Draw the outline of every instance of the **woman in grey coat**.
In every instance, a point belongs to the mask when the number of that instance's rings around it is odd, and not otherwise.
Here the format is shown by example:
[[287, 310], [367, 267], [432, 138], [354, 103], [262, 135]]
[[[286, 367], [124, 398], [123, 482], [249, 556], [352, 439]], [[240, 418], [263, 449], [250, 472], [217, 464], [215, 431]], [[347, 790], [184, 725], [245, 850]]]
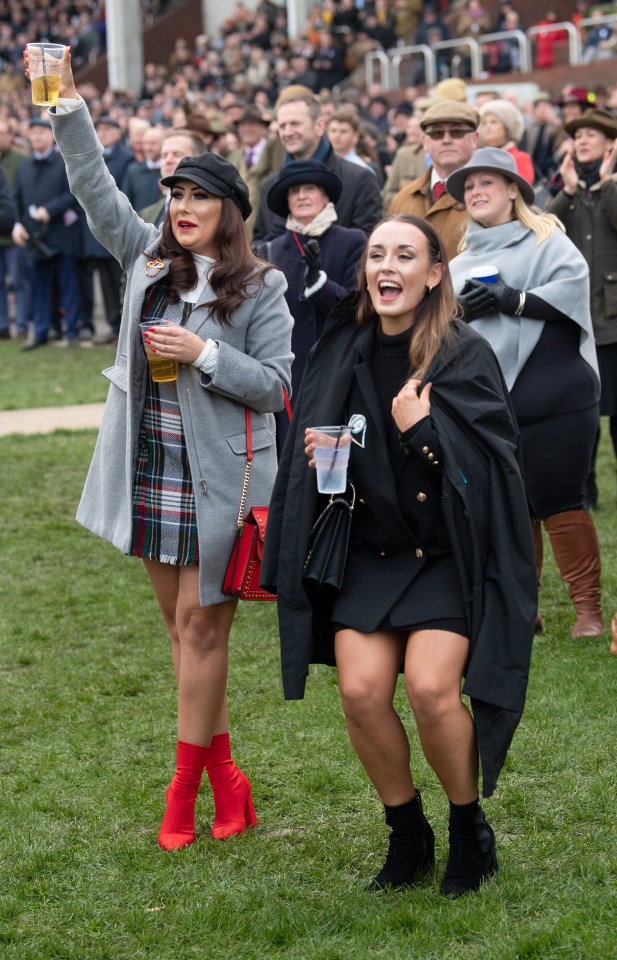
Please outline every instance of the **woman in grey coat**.
[[[268, 502], [276, 470], [274, 412], [283, 407], [283, 390], [290, 387], [292, 321], [284, 297], [286, 283], [282, 274], [255, 258], [245, 240], [243, 221], [251, 213], [247, 186], [232, 165], [213, 153], [184, 158], [165, 184], [171, 188], [171, 204], [161, 230], [140, 220], [107, 171], [92, 121], [75, 88], [67, 52], [58, 108], [50, 110], [55, 137], [65, 161], [71, 190], [85, 209], [90, 227], [128, 274], [116, 363], [103, 373], [111, 383], [99, 437], [78, 511], [78, 521], [125, 552], [143, 558], [169, 632], [178, 691], [178, 738], [176, 771], [170, 785], [158, 843], [167, 850], [189, 845], [195, 840], [194, 808], [204, 768], [214, 791], [215, 816], [211, 834], [220, 840], [256, 824], [249, 781], [231, 759], [226, 702], [228, 639], [237, 603], [221, 593], [224, 572], [232, 547], [242, 488], [246, 449], [245, 406], [251, 408], [254, 458], [246, 506]], [[178, 361], [177, 381], [156, 384], [151, 378], [138, 321], [167, 320], [145, 336], [158, 356]]]

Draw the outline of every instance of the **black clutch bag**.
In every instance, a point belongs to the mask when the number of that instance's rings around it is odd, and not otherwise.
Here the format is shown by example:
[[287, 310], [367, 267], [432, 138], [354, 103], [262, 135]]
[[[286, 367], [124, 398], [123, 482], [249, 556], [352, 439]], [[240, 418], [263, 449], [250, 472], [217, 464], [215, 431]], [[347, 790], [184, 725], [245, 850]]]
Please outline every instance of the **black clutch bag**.
[[315, 522], [310, 534], [308, 554], [304, 565], [303, 580], [322, 586], [328, 586], [338, 591], [342, 583], [347, 557], [353, 509], [355, 504], [355, 488], [350, 484], [352, 495], [351, 503], [342, 495], [332, 495], [327, 505]]

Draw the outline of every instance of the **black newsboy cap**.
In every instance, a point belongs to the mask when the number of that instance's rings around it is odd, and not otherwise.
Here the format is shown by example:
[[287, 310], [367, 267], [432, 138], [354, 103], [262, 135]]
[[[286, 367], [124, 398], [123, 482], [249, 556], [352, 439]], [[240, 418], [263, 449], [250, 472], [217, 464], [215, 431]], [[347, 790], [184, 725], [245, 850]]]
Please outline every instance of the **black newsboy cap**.
[[248, 187], [235, 166], [229, 161], [214, 153], [205, 153], [195, 156], [184, 157], [179, 163], [173, 175], [163, 178], [160, 182], [164, 185], [172, 188], [176, 182], [183, 180], [192, 182], [202, 187], [213, 196], [232, 199], [241, 211], [244, 221], [248, 218], [253, 210], [249, 200], [249, 192]]

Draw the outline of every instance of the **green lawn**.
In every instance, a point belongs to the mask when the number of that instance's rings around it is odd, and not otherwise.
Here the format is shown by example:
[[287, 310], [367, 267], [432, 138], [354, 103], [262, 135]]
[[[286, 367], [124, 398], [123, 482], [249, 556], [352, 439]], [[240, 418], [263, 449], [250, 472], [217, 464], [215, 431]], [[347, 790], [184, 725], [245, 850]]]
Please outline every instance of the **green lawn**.
[[[541, 595], [546, 631], [536, 642], [527, 709], [495, 796], [484, 804], [497, 833], [501, 873], [476, 895], [450, 903], [437, 894], [446, 854], [446, 802], [413, 737], [414, 768], [437, 836], [438, 871], [433, 879], [402, 895], [368, 896], [363, 887], [384, 856], [386, 836], [381, 809], [347, 743], [333, 670], [313, 670], [305, 702], [285, 703], [281, 694], [274, 604], [242, 604], [233, 632], [230, 689], [233, 740], [237, 758], [252, 779], [260, 824], [256, 832], [224, 842], [211, 841], [206, 826], [213, 812], [206, 789], [199, 800], [197, 843], [172, 855], [157, 849], [156, 838], [175, 749], [175, 698], [167, 643], [153, 596], [141, 566], [80, 528], [72, 518], [96, 435], [60, 432], [50, 436], [1, 438], [3, 509], [0, 593], [0, 955], [3, 960], [220, 960], [363, 960], [376, 957], [385, 960], [519, 960], [607, 960], [617, 957], [617, 846], [615, 734], [617, 659], [608, 654], [608, 640], [570, 640], [571, 609], [550, 557]], [[615, 569], [617, 526], [615, 472], [604, 433], [601, 460], [601, 508], [596, 515], [604, 551], [605, 614], [617, 604]], [[49, 363], [89, 363], [104, 352], [49, 350]], [[20, 378], [28, 365], [18, 356]]]
[[0, 341], [0, 410], [7, 410], [99, 402], [105, 400], [109, 382], [100, 375], [101, 370], [113, 364], [116, 347], [100, 347], [69, 349], [57, 347], [52, 343], [45, 347], [24, 354], [21, 349], [23, 343], [12, 341]]

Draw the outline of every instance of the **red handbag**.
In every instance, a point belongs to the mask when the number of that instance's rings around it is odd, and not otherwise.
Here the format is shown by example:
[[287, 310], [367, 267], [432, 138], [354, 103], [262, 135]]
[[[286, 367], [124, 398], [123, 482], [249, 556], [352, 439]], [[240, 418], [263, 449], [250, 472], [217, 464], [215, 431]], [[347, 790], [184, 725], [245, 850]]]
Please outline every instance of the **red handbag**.
[[[268, 512], [268, 506], [253, 507], [244, 517], [253, 456], [251, 410], [246, 406], [246, 434], [247, 438], [246, 465], [237, 524], [237, 534], [223, 582], [222, 593], [245, 600], [276, 600], [276, 595], [265, 590], [260, 587], [261, 564]], [[291, 420], [291, 409], [286, 390], [283, 395], [287, 412]]]

